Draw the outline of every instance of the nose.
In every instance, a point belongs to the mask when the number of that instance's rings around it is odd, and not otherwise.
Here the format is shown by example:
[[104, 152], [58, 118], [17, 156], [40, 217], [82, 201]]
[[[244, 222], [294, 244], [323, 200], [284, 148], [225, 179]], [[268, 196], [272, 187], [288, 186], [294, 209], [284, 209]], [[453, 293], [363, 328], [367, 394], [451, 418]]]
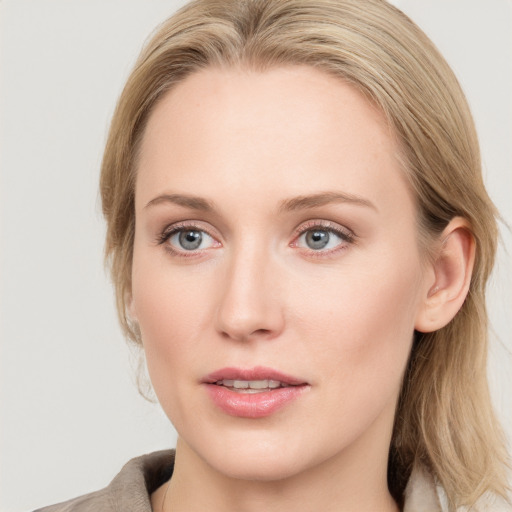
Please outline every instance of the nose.
[[220, 287], [220, 299], [216, 317], [217, 329], [223, 337], [238, 341], [247, 341], [253, 339], [271, 339], [276, 337], [282, 332], [284, 325], [283, 305], [281, 301], [281, 288], [280, 271], [275, 261], [264, 251], [247, 249], [232, 255], [222, 276], [218, 276], [222, 279]]

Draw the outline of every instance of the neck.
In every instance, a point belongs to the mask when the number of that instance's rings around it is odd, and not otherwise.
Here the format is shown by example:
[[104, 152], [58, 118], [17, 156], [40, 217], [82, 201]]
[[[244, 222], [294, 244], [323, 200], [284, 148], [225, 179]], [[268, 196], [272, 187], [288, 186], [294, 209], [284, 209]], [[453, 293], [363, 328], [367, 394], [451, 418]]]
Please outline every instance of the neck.
[[270, 512], [289, 510], [296, 512], [316, 510], [343, 512], [367, 512], [378, 510], [382, 512], [398, 512], [398, 507], [390, 495], [387, 485], [387, 447], [383, 450], [374, 445], [368, 444], [368, 438], [360, 441], [367, 454], [362, 454], [356, 442], [344, 453], [326, 460], [303, 472], [280, 480], [258, 481], [230, 477], [215, 469], [205, 461], [183, 440], [179, 438], [177, 446], [174, 473], [169, 485], [164, 486], [154, 495], [153, 506], [155, 511], [180, 512], [200, 510], [208, 510], [212, 512], [230, 512], [234, 510], [242, 512], [259, 512], [263, 510]]

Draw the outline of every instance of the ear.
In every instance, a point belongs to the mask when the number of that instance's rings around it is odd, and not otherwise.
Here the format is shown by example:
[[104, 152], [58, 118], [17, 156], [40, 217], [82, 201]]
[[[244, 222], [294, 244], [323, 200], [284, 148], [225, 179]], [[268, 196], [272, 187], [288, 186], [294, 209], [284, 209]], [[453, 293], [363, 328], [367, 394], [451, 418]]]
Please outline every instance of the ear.
[[467, 221], [460, 217], [455, 217], [449, 223], [439, 238], [439, 246], [433, 262], [429, 263], [431, 271], [426, 273], [430, 277], [430, 281], [426, 283], [424, 295], [416, 318], [415, 329], [421, 332], [432, 332], [445, 326], [452, 320], [462, 306], [468, 293], [475, 257], [475, 242]]

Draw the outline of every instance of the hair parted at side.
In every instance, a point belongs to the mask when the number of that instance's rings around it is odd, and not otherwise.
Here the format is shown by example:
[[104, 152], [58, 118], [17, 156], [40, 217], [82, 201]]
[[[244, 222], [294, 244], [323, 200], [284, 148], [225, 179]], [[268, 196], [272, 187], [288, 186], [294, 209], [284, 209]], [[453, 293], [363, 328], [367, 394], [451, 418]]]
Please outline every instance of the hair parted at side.
[[451, 511], [461, 505], [472, 506], [485, 492], [506, 496], [507, 451], [491, 405], [486, 374], [487, 339], [486, 284], [494, 262], [497, 240], [496, 211], [485, 190], [482, 179], [478, 141], [469, 108], [453, 72], [425, 34], [405, 15], [383, 0], [195, 0], [160, 26], [140, 55], [122, 93], [112, 121], [102, 166], [101, 191], [103, 210], [107, 222], [106, 253], [116, 291], [119, 319], [127, 337], [140, 345], [137, 326], [130, 321], [126, 306], [131, 294], [131, 270], [135, 222], [134, 197], [138, 150], [149, 115], [163, 94], [192, 73], [208, 66], [240, 66], [258, 71], [281, 65], [311, 65], [353, 85], [383, 110], [401, 145], [400, 161], [417, 202], [420, 243], [427, 251], [428, 241], [440, 233], [452, 218], [459, 215], [468, 221], [476, 244], [476, 259], [469, 294], [461, 310], [447, 326], [428, 335], [417, 332], [398, 405], [390, 453], [388, 476], [390, 490], [398, 503], [414, 462], [425, 463], [445, 489]]

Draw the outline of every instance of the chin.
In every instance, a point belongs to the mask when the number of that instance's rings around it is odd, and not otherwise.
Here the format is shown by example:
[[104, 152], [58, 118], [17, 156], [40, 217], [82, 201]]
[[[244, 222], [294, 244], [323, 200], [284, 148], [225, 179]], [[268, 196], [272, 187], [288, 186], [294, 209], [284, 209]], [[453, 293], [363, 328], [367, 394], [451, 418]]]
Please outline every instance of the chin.
[[294, 476], [304, 470], [302, 466], [299, 453], [296, 457], [284, 457], [278, 453], [268, 454], [264, 451], [262, 451], [256, 455], [246, 455], [238, 453], [228, 454], [224, 455], [222, 463], [215, 469], [228, 477], [241, 480], [267, 482], [284, 480]]
[[216, 471], [230, 478], [245, 480], [265, 482], [283, 480], [294, 476], [306, 470], [312, 464], [308, 464], [306, 441], [295, 440], [277, 435], [271, 437], [267, 431], [264, 436], [255, 436], [250, 433], [237, 439], [235, 443], [232, 439], [221, 438], [210, 439], [207, 445], [193, 447], [196, 454], [212, 468]]

